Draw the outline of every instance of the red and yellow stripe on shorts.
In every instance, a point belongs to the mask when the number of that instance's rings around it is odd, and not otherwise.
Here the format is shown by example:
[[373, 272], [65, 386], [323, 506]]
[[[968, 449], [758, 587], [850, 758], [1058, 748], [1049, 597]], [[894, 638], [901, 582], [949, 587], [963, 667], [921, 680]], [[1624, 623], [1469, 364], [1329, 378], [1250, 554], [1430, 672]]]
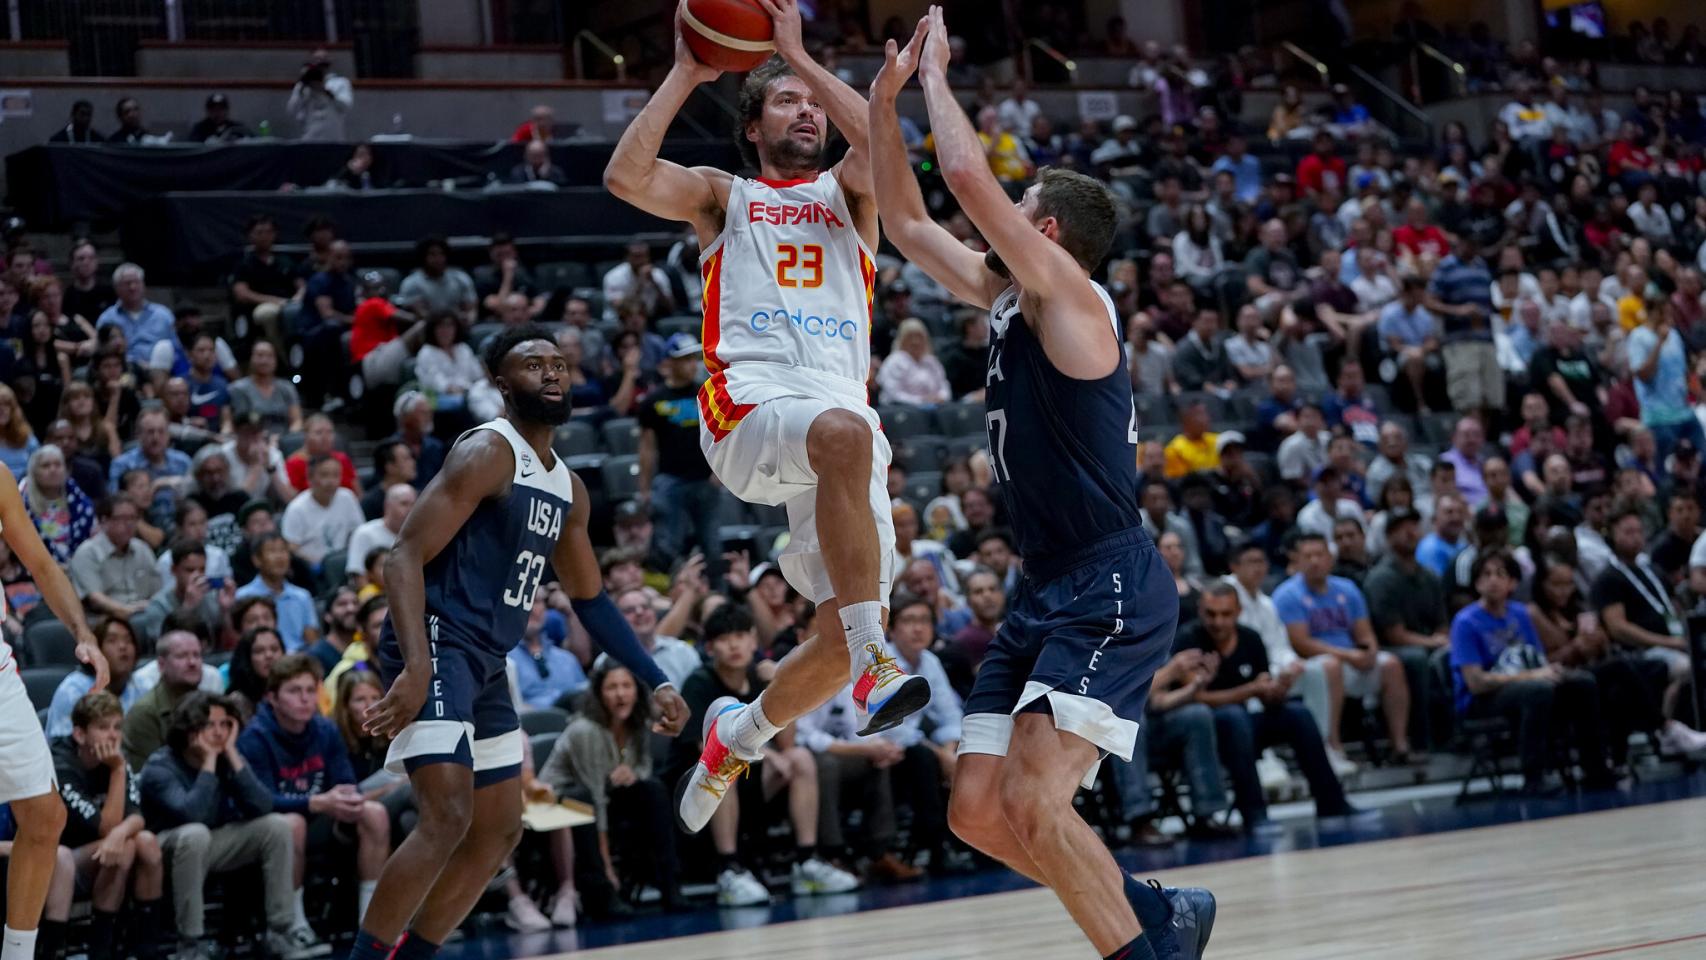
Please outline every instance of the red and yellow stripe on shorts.
[[733, 401], [727, 386], [726, 373], [719, 370], [706, 380], [698, 396], [701, 421], [712, 434], [714, 441], [719, 441], [728, 436], [743, 418], [756, 408], [756, 404], [739, 404]]

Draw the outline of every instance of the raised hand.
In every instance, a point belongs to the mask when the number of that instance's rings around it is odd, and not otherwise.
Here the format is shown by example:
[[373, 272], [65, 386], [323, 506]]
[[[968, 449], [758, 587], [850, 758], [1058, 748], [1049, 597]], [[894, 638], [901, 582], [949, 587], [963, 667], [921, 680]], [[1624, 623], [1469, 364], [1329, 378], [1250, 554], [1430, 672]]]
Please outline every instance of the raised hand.
[[796, 0], [757, 0], [758, 4], [773, 18], [773, 40], [776, 51], [785, 61], [805, 54], [801, 16]]
[[929, 30], [924, 42], [920, 63], [923, 70], [945, 76], [950, 57], [949, 36], [943, 16], [942, 9], [939, 5], [932, 5], [927, 16], [929, 23]]
[[894, 40], [890, 39], [885, 46], [885, 62], [872, 82], [870, 97], [873, 101], [879, 100], [892, 101], [916, 71], [926, 35], [929, 29], [929, 18], [920, 19], [913, 36], [904, 49], [900, 49]]

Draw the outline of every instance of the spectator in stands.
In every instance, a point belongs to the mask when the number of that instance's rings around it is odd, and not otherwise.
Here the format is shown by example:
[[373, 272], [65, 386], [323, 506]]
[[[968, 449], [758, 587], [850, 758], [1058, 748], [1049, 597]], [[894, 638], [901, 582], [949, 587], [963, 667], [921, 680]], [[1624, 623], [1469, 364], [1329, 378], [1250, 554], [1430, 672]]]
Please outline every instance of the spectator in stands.
[[1139, 123], [1128, 115], [1121, 114], [1115, 117], [1111, 125], [1112, 137], [1101, 142], [1089, 156], [1090, 163], [1100, 170], [1108, 170], [1137, 164], [1143, 156], [1144, 147], [1139, 141]]
[[[898, 743], [886, 736], [859, 736], [850, 685], [826, 702], [798, 720], [796, 740], [814, 755], [819, 781], [819, 817], [821, 847], [834, 858], [868, 859], [867, 876], [873, 880], [896, 881], [916, 879], [923, 871], [901, 859], [895, 852], [896, 831], [894, 779], [906, 753]], [[862, 842], [858, 851], [851, 850], [844, 838], [843, 803], [854, 796], [862, 814]], [[934, 620], [927, 602], [919, 601], [923, 609], [912, 614], [923, 620], [927, 633]], [[940, 770], [934, 787], [940, 793]]]
[[[1354, 813], [1334, 772], [1314, 721], [1306, 707], [1290, 700], [1292, 688], [1302, 677], [1305, 666], [1294, 658], [1285, 668], [1271, 668], [1261, 636], [1238, 622], [1241, 610], [1238, 587], [1221, 581], [1208, 586], [1201, 600], [1201, 620], [1182, 632], [1175, 649], [1199, 649], [1216, 670], [1198, 688], [1196, 700], [1213, 710], [1218, 754], [1231, 778], [1245, 833], [1259, 833], [1269, 823], [1264, 792], [1256, 768], [1260, 752], [1277, 745], [1290, 746], [1309, 784], [1318, 817], [1342, 817]], [[1264, 709], [1254, 713], [1245, 704], [1250, 699], [1260, 700]]]
[[959, 335], [959, 340], [943, 349], [940, 361], [949, 384], [951, 396], [974, 402], [981, 402], [987, 373], [990, 344], [989, 317], [985, 311], [968, 310], [958, 313], [955, 320]]
[[352, 531], [346, 546], [346, 560], [344, 572], [346, 576], [356, 576], [366, 569], [367, 559], [374, 550], [389, 550], [394, 544], [403, 522], [416, 502], [417, 494], [413, 487], [405, 481], [399, 481], [384, 489], [381, 516], [364, 522]]
[[1180, 407], [1180, 433], [1170, 440], [1165, 449], [1165, 478], [1177, 479], [1196, 472], [1216, 469], [1220, 465], [1216, 433], [1209, 432], [1210, 420], [1206, 405], [1202, 400], [1193, 400]]
[[1236, 314], [1236, 333], [1223, 342], [1227, 356], [1239, 378], [1247, 385], [1264, 382], [1271, 374], [1278, 360], [1276, 353], [1266, 336], [1267, 332], [1263, 327], [1260, 312], [1253, 304], [1244, 304]]
[[950, 387], [944, 369], [934, 353], [928, 329], [922, 320], [913, 317], [902, 320], [897, 330], [894, 351], [884, 359], [876, 374], [876, 381], [884, 402], [928, 408], [932, 408], [951, 399]]
[[[256, 578], [239, 588], [235, 597], [242, 599], [253, 596], [270, 598], [274, 603], [281, 636], [287, 652], [296, 652], [318, 640], [318, 632], [314, 625], [316, 618], [314, 603], [307, 591], [286, 579], [293, 553], [291, 545], [279, 533], [267, 533], [257, 538], [250, 548], [256, 572]], [[328, 466], [320, 480], [328, 482], [333, 471]], [[310, 490], [302, 496], [314, 496]]]
[[1479, 256], [1473, 235], [1460, 235], [1454, 253], [1440, 263], [1431, 277], [1426, 303], [1429, 311], [1440, 317], [1443, 325], [1443, 354], [1448, 392], [1453, 408], [1461, 412], [1504, 409], [1504, 375], [1498, 364], [1489, 321], [1492, 312], [1491, 277]]
[[1597, 685], [1592, 674], [1549, 664], [1526, 605], [1511, 599], [1522, 574], [1510, 554], [1494, 551], [1478, 559], [1473, 572], [1478, 600], [1460, 611], [1451, 624], [1451, 652], [1457, 713], [1467, 716], [1505, 715], [1519, 731], [1525, 794], [1544, 794], [1555, 732], [1554, 719], [1571, 724], [1586, 789], [1605, 789], [1616, 784], [1606, 763]]
[[555, 139], [554, 120], [554, 111], [549, 105], [539, 104], [532, 108], [528, 119], [519, 124], [509, 140], [514, 143], [526, 143], [534, 140], [549, 142]]
[[[1380, 701], [1398, 763], [1419, 762], [1422, 757], [1412, 749], [1408, 736], [1410, 691], [1399, 659], [1378, 649], [1363, 593], [1351, 582], [1328, 574], [1333, 560], [1325, 537], [1305, 531], [1294, 540], [1294, 567], [1298, 570], [1274, 592], [1274, 602], [1298, 654], [1305, 658], [1326, 654], [1342, 660], [1345, 696], [1358, 698], [1366, 703]], [[1328, 747], [1342, 751], [1336, 719], [1329, 729]]]
[[1609, 521], [1611, 555], [1604, 570], [1593, 579], [1591, 600], [1612, 642], [1664, 663], [1670, 668], [1670, 681], [1665, 691], [1661, 709], [1669, 719], [1659, 737], [1665, 751], [1686, 753], [1706, 748], [1706, 735], [1683, 725], [1678, 719], [1683, 692], [1693, 678], [1685, 624], [1663, 580], [1644, 553], [1645, 531], [1638, 508], [1633, 503], [1621, 506]]
[[148, 131], [142, 122], [142, 108], [137, 98], [126, 96], [117, 101], [114, 111], [120, 125], [107, 139], [106, 143], [127, 146], [150, 145], [164, 143], [164, 139]]
[[63, 289], [63, 309], [70, 322], [62, 322], [56, 330], [56, 338], [77, 357], [85, 359], [93, 354], [95, 343], [95, 332], [92, 321], [97, 319], [118, 299], [114, 288], [98, 279], [99, 258], [94, 243], [80, 238], [72, 242], [70, 276]]
[[197, 690], [203, 680], [202, 644], [194, 634], [185, 630], [169, 630], [162, 635], [155, 646], [159, 681], [139, 698], [126, 713], [123, 741], [124, 752], [133, 769], [143, 766], [151, 754], [166, 742], [173, 710], [189, 695]]
[[122, 495], [102, 499], [95, 511], [103, 529], [88, 538], [74, 551], [69, 567], [71, 578], [87, 608], [94, 614], [128, 618], [141, 612], [159, 588], [160, 581], [151, 550], [134, 535], [141, 510]]
[[449, 245], [442, 236], [430, 235], [420, 239], [415, 246], [417, 268], [404, 279], [398, 293], [399, 304], [418, 316], [427, 317], [449, 312], [465, 327], [473, 323], [477, 315], [478, 297], [473, 280], [466, 272], [449, 264]]
[[[342, 406], [342, 397], [336, 394], [347, 387], [342, 374], [347, 354], [342, 342], [343, 335], [350, 328], [357, 305], [356, 285], [351, 275], [352, 253], [348, 243], [342, 239], [333, 241], [325, 267], [308, 280], [304, 292], [305, 311], [300, 321], [301, 346], [306, 357], [313, 357], [315, 362], [304, 365], [301, 371], [302, 391], [311, 406], [320, 406], [329, 413]], [[330, 401], [322, 403], [328, 391], [335, 394]]]
[[302, 437], [303, 445], [284, 460], [284, 471], [291, 488], [297, 491], [309, 489], [310, 464], [321, 458], [329, 458], [337, 462], [340, 468], [340, 486], [359, 494], [361, 488], [353, 462], [347, 454], [336, 449], [336, 430], [331, 418], [320, 412], [307, 416]]
[[[138, 645], [132, 628], [126, 620], [107, 618], [95, 623], [93, 632], [109, 667], [109, 682], [105, 690], [114, 696], [123, 711], [127, 712], [148, 692], [130, 682], [138, 657]], [[65, 676], [56, 689], [48, 708], [44, 730], [50, 741], [71, 736], [74, 709], [94, 687], [94, 674], [91, 667], [81, 664]]]
[[22, 495], [34, 526], [57, 563], [69, 564], [78, 547], [89, 538], [95, 527], [96, 511], [92, 500], [68, 474], [65, 458], [59, 447], [50, 444], [39, 448], [30, 456], [21, 487]]
[[1206, 390], [1228, 393], [1237, 389], [1238, 383], [1236, 373], [1226, 351], [1219, 312], [1213, 308], [1197, 311], [1189, 334], [1178, 344], [1172, 361], [1174, 378], [1183, 390]]
[[416, 474], [416, 464], [412, 453], [407, 445], [397, 440], [386, 440], [374, 447], [374, 462], [375, 482], [365, 490], [361, 499], [364, 515], [370, 520], [379, 519], [385, 512], [385, 502], [389, 495], [390, 488], [398, 484], [414, 485]]
[[79, 701], [70, 716], [71, 733], [53, 743], [55, 778], [68, 815], [59, 844], [72, 849], [82, 868], [77, 872], [92, 890], [92, 917], [85, 944], [91, 960], [113, 960], [117, 946], [120, 913], [128, 894], [133, 894], [134, 939], [130, 943], [140, 960], [156, 960], [162, 955], [159, 933], [165, 923], [160, 914], [163, 880], [161, 852], [157, 837], [146, 829], [140, 812], [141, 792], [136, 772], [128, 767], [120, 748], [123, 707], [114, 695], [101, 691]]
[[[1377, 454], [1366, 469], [1366, 493], [1373, 500], [1378, 500], [1386, 483], [1393, 477], [1402, 476], [1408, 479], [1412, 491], [1429, 491], [1432, 462], [1427, 456], [1410, 451], [1407, 431], [1400, 422], [1387, 420], [1380, 424]], [[1428, 500], [1431, 505], [1431, 495]]]
[[1673, 590], [1689, 576], [1694, 545], [1701, 542], [1700, 505], [1690, 491], [1678, 491], [1672, 493], [1666, 507], [1667, 525], [1649, 544], [1647, 553], [1654, 568], [1663, 575], [1668, 586]]
[[328, 553], [345, 550], [355, 529], [366, 522], [356, 495], [340, 485], [342, 466], [331, 456], [318, 456], [309, 464], [309, 486], [296, 496], [286, 508], [280, 521], [280, 530], [293, 552], [318, 573]]
[[75, 101], [71, 107], [68, 124], [48, 138], [50, 143], [96, 144], [106, 142], [107, 138], [92, 127], [94, 108], [92, 102], [84, 98]]
[[272, 812], [273, 797], [237, 749], [238, 722], [233, 704], [224, 697], [196, 693], [171, 714], [169, 741], [151, 756], [142, 774], [143, 811], [149, 827], [159, 833], [161, 845], [169, 861], [181, 956], [204, 958], [218, 956], [216, 945], [204, 939], [203, 887], [208, 874], [258, 862], [263, 870], [268, 951], [284, 960], [301, 960], [325, 951], [306, 921], [299, 920], [292, 906], [293, 843], [291, 826], [284, 815]]
[[704, 665], [704, 660], [697, 649], [674, 636], [659, 635], [659, 621], [648, 590], [636, 587], [613, 593], [614, 601], [642, 646], [670, 679], [672, 683], [683, 684], [690, 674]]
[[1022, 134], [1030, 130], [1035, 119], [1043, 115], [1042, 107], [1037, 101], [1028, 97], [1028, 85], [1024, 79], [1016, 77], [1011, 83], [1009, 96], [998, 105], [998, 117], [1004, 130], [1013, 134]]
[[[1319, 733], [1325, 738], [1343, 695], [1343, 675], [1340, 660], [1328, 654], [1301, 660], [1291, 645], [1289, 634], [1264, 586], [1271, 568], [1267, 554], [1260, 543], [1248, 539], [1233, 545], [1229, 553], [1231, 572], [1220, 581], [1234, 587], [1239, 600], [1238, 624], [1254, 631], [1262, 640], [1267, 658], [1274, 671], [1286, 671], [1292, 663], [1302, 663], [1303, 671], [1291, 689], [1291, 696], [1301, 699], [1313, 717]], [[1329, 760], [1335, 772], [1343, 776], [1357, 768], [1340, 753], [1330, 753]]]
[[973, 678], [998, 630], [1006, 611], [1006, 596], [1000, 576], [985, 568], [976, 568], [962, 580], [967, 606], [972, 615], [971, 622], [936, 649], [957, 693], [963, 697], [969, 692]]
[[188, 139], [193, 142], [212, 143], [232, 142], [254, 136], [249, 128], [242, 123], [231, 118], [229, 99], [224, 93], [216, 92], [207, 97], [204, 106], [204, 117], [191, 127]]
[[217, 636], [236, 587], [228, 581], [228, 587], [212, 588], [206, 573], [207, 558], [205, 549], [200, 542], [180, 539], [172, 544], [172, 581], [155, 594], [144, 609], [131, 620], [143, 643], [152, 644], [170, 615], [180, 613], [200, 623], [208, 637]]
[[1283, 308], [1294, 303], [1308, 293], [1302, 272], [1287, 243], [1287, 229], [1281, 219], [1270, 219], [1260, 227], [1260, 245], [1246, 256], [1243, 263], [1248, 290], [1265, 321], [1272, 324]]
[[1648, 302], [1645, 322], [1629, 334], [1627, 342], [1628, 361], [1639, 403], [1642, 424], [1651, 430], [1658, 445], [1658, 457], [1667, 458], [1679, 440], [1689, 439], [1697, 450], [1706, 448], [1706, 430], [1702, 429], [1688, 398], [1688, 353], [1681, 336], [1674, 327], [1668, 305], [1661, 296]]
[[295, 925], [308, 926], [300, 904], [305, 869], [310, 858], [319, 863], [341, 855], [339, 847], [355, 846], [358, 916], [363, 916], [390, 849], [390, 818], [382, 804], [365, 798], [358, 789], [348, 754], [335, 723], [319, 714], [321, 668], [315, 658], [299, 654], [279, 659], [268, 674], [266, 699], [238, 739], [238, 748], [257, 778], [271, 793], [272, 810], [290, 822], [294, 848]]
[[1191, 796], [1191, 812], [1185, 835], [1194, 839], [1223, 839], [1233, 832], [1213, 825], [1213, 817], [1232, 806], [1221, 772], [1212, 710], [1198, 700], [1198, 694], [1211, 678], [1209, 661], [1198, 648], [1179, 650], [1155, 673], [1145, 715], [1130, 761], [1112, 764], [1121, 799], [1122, 819], [1132, 827], [1134, 841], [1148, 847], [1172, 842], [1152, 821], [1158, 811], [1148, 777], [1151, 764], [1162, 763], [1182, 770]]
[[1447, 577], [1458, 554], [1469, 545], [1465, 530], [1468, 520], [1468, 506], [1461, 495], [1454, 492], [1435, 497], [1434, 503], [1433, 528], [1419, 543], [1416, 553], [1418, 562], [1443, 581]]
[[1482, 473], [1485, 434], [1480, 421], [1469, 415], [1459, 420], [1454, 430], [1452, 446], [1440, 454], [1440, 461], [1454, 465], [1456, 487], [1471, 508], [1478, 508], [1487, 498], [1486, 484]]
[[416, 376], [422, 387], [434, 397], [435, 411], [466, 411], [477, 422], [483, 422], [502, 414], [504, 400], [488, 378], [486, 370], [464, 338], [465, 330], [454, 313], [439, 312], [429, 315], [426, 341], [417, 354]]
[[1180, 538], [1185, 558], [1185, 567], [1192, 576], [1200, 576], [1202, 572], [1201, 558], [1198, 550], [1194, 531], [1189, 521], [1173, 512], [1173, 501], [1169, 483], [1160, 477], [1151, 477], [1144, 480], [1140, 489], [1140, 514], [1144, 527], [1153, 540], [1159, 541], [1160, 537], [1167, 532], [1176, 533]]
[[123, 476], [134, 470], [144, 472], [153, 484], [152, 502], [147, 505], [150, 518], [157, 526], [167, 522], [175, 509], [179, 488], [187, 486], [191, 464], [190, 456], [171, 446], [168, 415], [162, 408], [150, 408], [137, 418], [138, 445], [115, 458], [109, 470], [109, 490], [119, 493]]
[[1351, 518], [1360, 522], [1362, 511], [1354, 497], [1346, 495], [1343, 490], [1343, 477], [1339, 470], [1330, 463], [1316, 469], [1312, 476], [1312, 489], [1314, 496], [1298, 513], [1296, 519], [1297, 530], [1314, 533], [1332, 542], [1335, 520]]
[[1237, 132], [1233, 132], [1228, 135], [1226, 150], [1214, 162], [1210, 169], [1214, 172], [1226, 171], [1233, 174], [1237, 201], [1247, 204], [1255, 203], [1262, 190], [1263, 182], [1260, 161], [1249, 153], [1247, 137]]
[[571, 652], [551, 641], [544, 628], [549, 606], [541, 594], [531, 611], [522, 639], [507, 653], [514, 669], [516, 687], [522, 703], [529, 709], [545, 709], [564, 702], [587, 689], [588, 681], [580, 663]]
[[[230, 387], [234, 418], [240, 428], [246, 412], [258, 415], [269, 433], [298, 432], [303, 430], [302, 403], [294, 384], [278, 376], [278, 350], [271, 342], [259, 341], [252, 346], [246, 376], [232, 383]], [[235, 482], [240, 488], [249, 486], [239, 479]], [[238, 459], [233, 458], [234, 469]]]
[[124, 334], [129, 362], [146, 365], [151, 358], [155, 344], [161, 341], [174, 339], [176, 335], [176, 320], [171, 310], [146, 298], [145, 273], [139, 265], [126, 262], [115, 269], [111, 279], [118, 300], [99, 315], [96, 325], [98, 329], [114, 325]]
[[353, 105], [353, 88], [349, 80], [332, 69], [332, 60], [325, 50], [316, 50], [308, 57], [292, 89], [285, 108], [300, 124], [300, 139], [306, 141], [347, 142], [346, 127], [347, 116]]
[[1312, 151], [1299, 161], [1295, 174], [1297, 183], [1305, 196], [1313, 197], [1328, 189], [1341, 196], [1348, 184], [1346, 163], [1337, 153], [1337, 145], [1332, 134], [1324, 129], [1313, 134]]
[[1296, 420], [1298, 429], [1280, 444], [1276, 459], [1280, 476], [1283, 480], [1302, 486], [1326, 461], [1331, 434], [1326, 430], [1324, 418], [1319, 405], [1305, 402], [1299, 408]]
[[1337, 390], [1326, 397], [1323, 403], [1323, 418], [1328, 427], [1335, 430], [1342, 429], [1349, 431], [1351, 438], [1361, 445], [1372, 448], [1377, 446], [1381, 416], [1374, 399], [1367, 394], [1365, 374], [1360, 362], [1348, 358], [1341, 363]]
[[16, 394], [11, 387], [0, 383], [0, 463], [7, 467], [14, 478], [25, 474], [29, 459], [40, 446]]
[[335, 588], [325, 600], [325, 611], [322, 620], [322, 634], [319, 640], [303, 652], [321, 665], [323, 675], [327, 674], [339, 664], [352, 646], [357, 643], [361, 633], [358, 613], [361, 602], [356, 588], [347, 583]]
[[393, 403], [393, 415], [397, 423], [397, 432], [385, 439], [402, 442], [407, 446], [416, 462], [415, 483], [417, 489], [423, 489], [442, 467], [447, 451], [446, 445], [432, 434], [433, 416], [430, 402], [422, 392], [409, 390], [400, 394]]
[[268, 602], [251, 604], [243, 613], [240, 624], [240, 636], [225, 669], [228, 679], [226, 690], [242, 717], [252, 717], [265, 700], [267, 683], [272, 666], [286, 654], [276, 627], [272, 604]]
[[548, 184], [554, 187], [567, 186], [567, 178], [560, 168], [551, 161], [550, 148], [544, 140], [530, 140], [524, 148], [522, 161], [514, 166], [508, 175], [507, 182], [514, 184]]
[[663, 268], [653, 263], [649, 246], [641, 241], [628, 244], [625, 260], [607, 272], [602, 281], [606, 321], [619, 319], [617, 309], [620, 304], [631, 301], [639, 302], [647, 317], [654, 318], [672, 313], [675, 309], [670, 281]]

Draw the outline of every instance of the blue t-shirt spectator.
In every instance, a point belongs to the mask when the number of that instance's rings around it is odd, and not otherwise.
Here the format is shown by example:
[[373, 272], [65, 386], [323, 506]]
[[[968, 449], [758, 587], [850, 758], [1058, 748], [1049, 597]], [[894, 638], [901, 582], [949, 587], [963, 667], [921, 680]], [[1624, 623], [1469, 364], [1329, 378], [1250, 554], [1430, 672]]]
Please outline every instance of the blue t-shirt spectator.
[[220, 426], [223, 412], [230, 404], [231, 400], [228, 383], [223, 375], [215, 369], [206, 381], [197, 380], [192, 373], [186, 376], [190, 391], [189, 416], [205, 418], [210, 429], [217, 431]]
[[1436, 318], [1424, 307], [1418, 304], [1414, 310], [1406, 310], [1401, 300], [1394, 300], [1383, 308], [1377, 322], [1378, 333], [1384, 347], [1392, 337], [1397, 337], [1406, 346], [1420, 347], [1431, 337], [1438, 337], [1440, 332]]
[[1632, 377], [1641, 412], [1642, 422], [1649, 425], [1664, 426], [1687, 421], [1694, 416], [1687, 399], [1687, 352], [1680, 336], [1674, 327], [1668, 330], [1662, 348], [1652, 327], [1643, 324], [1630, 332], [1627, 341], [1629, 367], [1632, 373], [1644, 366], [1655, 348], [1659, 349], [1657, 365], [1652, 380], [1643, 380], [1638, 374]]
[[1476, 341], [1492, 341], [1492, 331], [1487, 319], [1493, 312], [1491, 289], [1492, 278], [1483, 261], [1479, 257], [1466, 262], [1452, 254], [1439, 263], [1430, 281], [1429, 290], [1443, 303], [1454, 306], [1469, 304], [1480, 308], [1481, 320], [1447, 314], [1441, 318], [1445, 342]]
[[509, 651], [508, 657], [515, 667], [520, 697], [529, 708], [538, 709], [552, 707], [565, 695], [582, 691], [588, 686], [588, 680], [578, 660], [565, 649], [546, 638], [537, 654], [530, 650], [524, 640]]
[[1355, 646], [1352, 630], [1356, 621], [1369, 616], [1364, 595], [1353, 582], [1341, 577], [1329, 576], [1322, 592], [1318, 593], [1310, 589], [1302, 574], [1294, 574], [1274, 591], [1273, 600], [1282, 622], [1289, 626], [1296, 623], [1306, 623], [1310, 637], [1332, 646], [1349, 649]]
[[40, 446], [39, 440], [33, 433], [26, 438], [24, 445], [13, 447], [0, 440], [0, 459], [11, 471], [15, 477], [23, 478], [27, 476], [27, 466], [29, 458]]
[[151, 361], [155, 345], [163, 340], [176, 340], [175, 317], [171, 309], [145, 299], [136, 313], [130, 313], [122, 303], [115, 303], [102, 313], [97, 322], [97, 329], [116, 325], [123, 331], [127, 346], [127, 357], [130, 362], [145, 367]]
[[1211, 172], [1216, 173], [1223, 170], [1234, 173], [1237, 200], [1245, 203], [1253, 203], [1262, 193], [1264, 186], [1260, 162], [1253, 156], [1247, 153], [1235, 161], [1230, 155], [1221, 155], [1211, 167]]
[[278, 629], [287, 653], [300, 652], [303, 648], [307, 631], [313, 628], [317, 618], [313, 600], [306, 590], [286, 580], [276, 594], [261, 577], [256, 578], [238, 589], [235, 596], [239, 600], [251, 596], [269, 597], [273, 600], [277, 611]]
[[1490, 673], [1517, 673], [1543, 666], [1547, 658], [1526, 606], [1518, 601], [1508, 601], [1504, 616], [1495, 616], [1478, 601], [1464, 608], [1453, 619], [1450, 632], [1450, 660], [1453, 676], [1455, 710], [1460, 714], [1467, 711], [1473, 697], [1463, 679], [1462, 667], [1473, 664]]
[[326, 318], [318, 314], [318, 298], [322, 296], [330, 297], [332, 306], [335, 311], [346, 316], [353, 316], [357, 305], [357, 290], [353, 279], [348, 272], [335, 273], [322, 271], [313, 275], [307, 283], [304, 292], [304, 308], [301, 322], [305, 332], [326, 322]]
[[1440, 537], [1436, 530], [1427, 534], [1418, 544], [1416, 554], [1417, 562], [1443, 580], [1447, 577], [1446, 573], [1457, 556], [1468, 544], [1467, 538], [1463, 537], [1457, 542], [1447, 541]]

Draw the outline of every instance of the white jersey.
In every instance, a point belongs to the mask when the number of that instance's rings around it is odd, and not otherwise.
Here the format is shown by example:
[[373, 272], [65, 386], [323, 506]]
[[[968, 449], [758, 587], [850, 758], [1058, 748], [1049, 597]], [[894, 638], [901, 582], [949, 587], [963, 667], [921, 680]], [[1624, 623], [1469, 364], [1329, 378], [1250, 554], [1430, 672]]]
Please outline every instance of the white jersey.
[[810, 179], [783, 181], [736, 178], [731, 186], [724, 230], [706, 249], [701, 257], [704, 359], [711, 375], [700, 395], [702, 421], [716, 440], [727, 434], [754, 404], [781, 396], [831, 397], [862, 405], [866, 403], [875, 272], [874, 258], [856, 229], [842, 190], [832, 171]]

